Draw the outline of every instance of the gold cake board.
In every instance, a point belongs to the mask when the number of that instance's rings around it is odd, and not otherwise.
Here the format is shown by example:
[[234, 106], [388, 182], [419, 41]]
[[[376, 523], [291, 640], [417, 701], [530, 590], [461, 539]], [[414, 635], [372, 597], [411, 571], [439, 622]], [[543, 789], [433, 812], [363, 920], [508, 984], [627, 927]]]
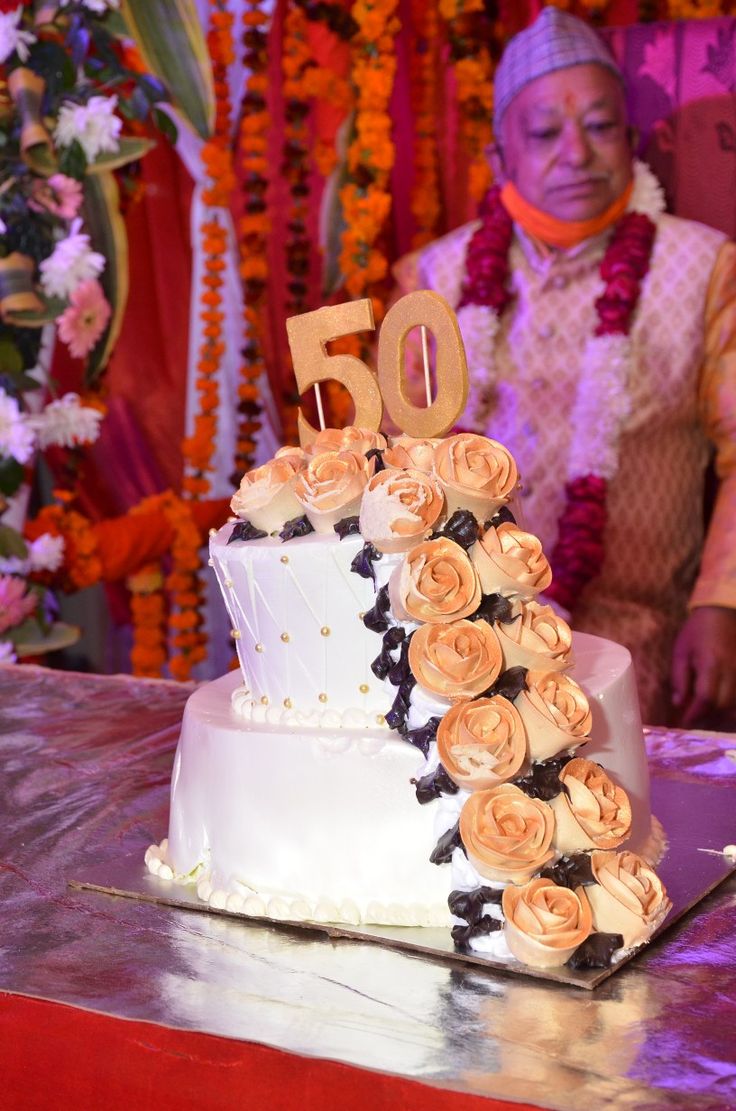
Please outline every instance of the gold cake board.
[[565, 984], [591, 990], [636, 957], [693, 908], [736, 869], [736, 860], [726, 859], [721, 850], [736, 840], [736, 825], [732, 811], [722, 806], [724, 795], [713, 783], [686, 781], [654, 775], [652, 779], [652, 809], [663, 825], [667, 838], [667, 851], [657, 868], [673, 904], [670, 914], [648, 943], [608, 968], [579, 970], [564, 968], [537, 970], [515, 961], [500, 961], [477, 953], [459, 952], [454, 947], [449, 928], [396, 927], [377, 925], [351, 925], [254, 917], [211, 907], [198, 899], [194, 887], [185, 887], [149, 874], [142, 860], [147, 846], [142, 844], [139, 854], [122, 857], [113, 874], [108, 863], [102, 873], [68, 881], [71, 888], [89, 890], [239, 920], [246, 926], [269, 927], [325, 935], [329, 938], [372, 943], [417, 954]]

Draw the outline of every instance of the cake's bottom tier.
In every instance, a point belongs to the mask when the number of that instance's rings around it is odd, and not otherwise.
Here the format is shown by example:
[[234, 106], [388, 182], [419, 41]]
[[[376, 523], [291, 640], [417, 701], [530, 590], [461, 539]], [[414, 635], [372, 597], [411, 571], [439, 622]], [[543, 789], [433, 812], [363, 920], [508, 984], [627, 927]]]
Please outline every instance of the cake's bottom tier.
[[231, 696], [241, 677], [231, 674], [199, 688], [188, 701], [174, 767], [168, 844], [149, 852], [148, 866], [159, 871], [159, 860], [168, 865], [176, 879], [196, 882], [199, 896], [212, 905], [241, 913], [296, 920], [439, 926], [451, 924], [447, 903], [451, 880], [449, 864], [433, 865], [428, 858], [440, 834], [448, 827], [437, 802], [419, 805], [411, 781], [425, 763], [422, 754], [385, 728], [372, 730], [320, 729], [297, 733], [264, 724], [253, 728], [231, 710]]

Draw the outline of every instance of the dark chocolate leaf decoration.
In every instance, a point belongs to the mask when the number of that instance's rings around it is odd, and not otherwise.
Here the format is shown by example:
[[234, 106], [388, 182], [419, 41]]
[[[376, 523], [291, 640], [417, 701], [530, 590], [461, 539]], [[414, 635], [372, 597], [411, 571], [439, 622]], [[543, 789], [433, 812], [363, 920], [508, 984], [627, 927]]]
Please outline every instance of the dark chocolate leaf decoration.
[[373, 632], [381, 633], [388, 629], [389, 623], [387, 615], [390, 609], [390, 603], [388, 589], [388, 585], [384, 585], [377, 593], [374, 606], [364, 614], [363, 619], [364, 625]]
[[341, 541], [347, 536], [359, 533], [359, 516], [351, 516], [343, 518], [334, 525], [334, 530], [338, 535]]
[[366, 459], [369, 461], [373, 458], [375, 459], [375, 473], [378, 473], [386, 469], [383, 460], [383, 449], [375, 448], [370, 448], [365, 454]]
[[547, 802], [555, 798], [561, 793], [569, 793], [559, 778], [561, 770], [572, 758], [568, 753], [564, 756], [533, 764], [528, 774], [513, 781], [514, 784], [531, 797]]
[[411, 676], [411, 670], [409, 665], [408, 656], [412, 633], [404, 639], [401, 645], [401, 650], [399, 658], [392, 666], [388, 674], [389, 682], [395, 686], [399, 686]]
[[477, 520], [472, 512], [460, 509], [455, 511], [443, 527], [432, 535], [432, 539], [445, 538], [452, 540], [466, 551], [478, 540], [480, 532]]
[[291, 519], [285, 523], [279, 534], [282, 541], [287, 542], [296, 538], [307, 535], [315, 530], [305, 515]]
[[227, 542], [229, 544], [235, 541], [247, 541], [265, 538], [268, 534], [252, 525], [250, 521], [243, 520], [236, 523], [230, 536]]
[[508, 623], [514, 620], [512, 603], [501, 594], [496, 593], [489, 595], [484, 595], [478, 608], [468, 619], [474, 621], [482, 618], [490, 624], [495, 622]]
[[409, 709], [411, 692], [417, 681], [411, 676], [400, 685], [392, 706], [386, 716], [386, 721], [390, 728], [395, 730], [404, 735], [407, 731], [406, 719]]
[[453, 941], [457, 949], [461, 951], [469, 950], [471, 939], [487, 935], [502, 928], [504, 922], [488, 915], [483, 915], [480, 919], [466, 926], [456, 925], [451, 930]]
[[452, 915], [464, 919], [469, 923], [477, 922], [483, 916], [483, 906], [489, 903], [500, 905], [502, 900], [502, 889], [495, 889], [483, 886], [470, 891], [458, 890], [453, 890], [448, 898], [448, 905]]
[[501, 674], [491, 689], [491, 693], [495, 694], [499, 694], [513, 702], [522, 691], [526, 689], [526, 681], [527, 669], [521, 666], [517, 666], [508, 669]]
[[407, 731], [404, 735], [405, 740], [421, 750], [426, 757], [428, 753], [429, 746], [436, 738], [437, 729], [441, 718], [437, 717], [431, 717], [424, 725], [415, 729]]
[[541, 877], [551, 879], [560, 886], [572, 889], [578, 886], [594, 884], [596, 881], [592, 871], [591, 857], [589, 853], [581, 852], [562, 857], [555, 864], [546, 866], [540, 873]]
[[370, 542], [366, 542], [360, 551], [354, 558], [351, 564], [351, 570], [362, 578], [371, 579], [375, 582], [375, 574], [372, 563], [382, 558], [382, 554]]
[[578, 970], [610, 967], [614, 952], [623, 946], [623, 938], [622, 934], [597, 932], [590, 935], [575, 951], [566, 963], [568, 967]]
[[516, 524], [516, 520], [512, 512], [507, 505], [502, 505], [492, 519], [490, 525], [497, 528], [504, 523]]
[[382, 680], [386, 678], [395, 661], [390, 653], [396, 649], [404, 640], [405, 632], [401, 626], [394, 626], [384, 633], [381, 652], [371, 663], [371, 670], [378, 679]]
[[465, 849], [460, 836], [459, 825], [459, 820], [455, 825], [445, 832], [439, 839], [435, 847], [430, 856], [430, 863], [439, 864], [450, 862], [454, 849], [461, 848], [465, 853]]
[[456, 783], [451, 779], [443, 765], [439, 764], [436, 769], [418, 780], [410, 780], [416, 787], [416, 796], [419, 804], [425, 804], [438, 798], [442, 795], [452, 795], [457, 793], [459, 789]]

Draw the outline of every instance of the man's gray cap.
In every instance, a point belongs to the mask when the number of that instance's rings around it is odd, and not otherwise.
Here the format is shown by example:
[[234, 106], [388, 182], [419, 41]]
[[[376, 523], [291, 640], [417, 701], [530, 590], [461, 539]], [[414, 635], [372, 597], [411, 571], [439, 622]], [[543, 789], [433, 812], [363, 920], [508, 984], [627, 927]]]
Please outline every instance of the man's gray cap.
[[553, 6], [544, 8], [533, 24], [513, 37], [505, 49], [495, 75], [494, 84], [494, 130], [499, 140], [502, 119], [511, 102], [526, 85], [540, 77], [555, 71], [586, 63], [600, 63], [623, 81], [622, 74], [610, 52], [597, 33], [586, 23]]

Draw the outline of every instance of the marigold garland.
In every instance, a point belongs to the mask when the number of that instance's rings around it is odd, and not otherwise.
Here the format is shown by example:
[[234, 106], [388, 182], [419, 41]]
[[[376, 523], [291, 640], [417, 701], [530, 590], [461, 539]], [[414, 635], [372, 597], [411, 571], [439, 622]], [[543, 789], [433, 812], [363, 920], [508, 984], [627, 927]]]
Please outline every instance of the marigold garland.
[[388, 109], [396, 72], [395, 38], [401, 26], [396, 14], [399, 0], [355, 0], [350, 13], [359, 27], [351, 42], [352, 60], [351, 76], [355, 92], [356, 108], [353, 137], [347, 152], [348, 180], [340, 194], [346, 229], [343, 234], [340, 262], [346, 292], [353, 298], [372, 296], [376, 323], [380, 323], [385, 312], [386, 293], [378, 288], [388, 275], [388, 259], [380, 244], [380, 237], [391, 209], [389, 178], [395, 156], [391, 120]]
[[413, 178], [410, 203], [415, 222], [412, 247], [419, 248], [436, 237], [441, 208], [439, 193], [439, 157], [436, 131], [439, 103], [437, 80], [439, 65], [436, 49], [438, 37], [438, 14], [434, 3], [426, 0], [412, 0], [411, 11], [413, 30], [410, 64], [411, 99], [414, 122]]
[[242, 171], [243, 213], [238, 222], [238, 245], [244, 300], [244, 342], [238, 392], [239, 421], [235, 457], [235, 468], [231, 481], [238, 486], [243, 473], [252, 466], [256, 444], [255, 435], [260, 427], [260, 394], [258, 382], [265, 371], [263, 347], [265, 294], [268, 271], [267, 246], [270, 224], [267, 207], [268, 171], [268, 133], [270, 121], [266, 99], [268, 85], [267, 28], [269, 16], [261, 7], [261, 0], [247, 0], [243, 16], [244, 65], [248, 74], [239, 131], [239, 160]]
[[132, 673], [137, 676], [156, 678], [161, 676], [167, 660], [166, 635], [166, 602], [163, 590], [163, 577], [160, 563], [154, 562], [147, 565], [125, 581], [130, 593], [130, 603], [133, 632], [133, 642], [130, 654]]
[[68, 592], [84, 589], [98, 582], [102, 571], [102, 565], [97, 552], [97, 543], [91, 522], [80, 513], [67, 505], [72, 496], [67, 491], [54, 491], [59, 501], [43, 507], [34, 520], [34, 537], [47, 533], [64, 538], [64, 571], [60, 581], [61, 588]]
[[483, 0], [440, 0], [439, 9], [448, 26], [450, 45], [450, 56], [453, 66], [459, 115], [459, 132], [461, 143], [471, 159], [468, 174], [468, 190], [471, 197], [479, 201], [490, 185], [491, 174], [485, 151], [492, 138], [493, 86], [494, 59], [492, 50], [496, 45], [494, 39], [494, 27], [484, 15], [485, 7]]

